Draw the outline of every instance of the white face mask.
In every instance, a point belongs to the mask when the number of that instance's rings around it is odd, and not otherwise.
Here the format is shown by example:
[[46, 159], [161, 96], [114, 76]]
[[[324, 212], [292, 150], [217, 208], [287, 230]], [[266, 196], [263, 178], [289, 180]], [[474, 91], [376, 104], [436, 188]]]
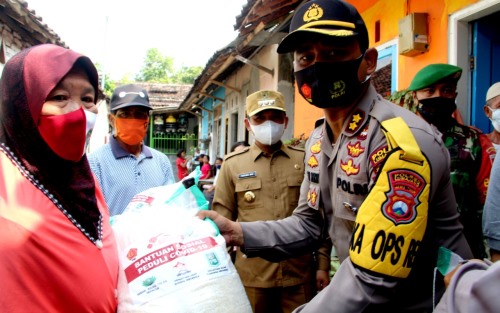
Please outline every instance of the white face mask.
[[84, 110], [84, 111], [86, 118], [86, 129], [85, 133], [87, 137], [88, 134], [90, 130], [91, 131], [94, 127], [96, 122], [97, 114], [89, 111], [88, 110]]
[[254, 125], [250, 124], [251, 129], [254, 134], [256, 140], [265, 145], [272, 145], [280, 141], [285, 129], [285, 123], [281, 124], [269, 120], [259, 125]]
[[488, 106], [488, 107], [492, 113], [490, 120], [491, 121], [493, 126], [497, 132], [500, 132], [500, 109], [493, 109]]

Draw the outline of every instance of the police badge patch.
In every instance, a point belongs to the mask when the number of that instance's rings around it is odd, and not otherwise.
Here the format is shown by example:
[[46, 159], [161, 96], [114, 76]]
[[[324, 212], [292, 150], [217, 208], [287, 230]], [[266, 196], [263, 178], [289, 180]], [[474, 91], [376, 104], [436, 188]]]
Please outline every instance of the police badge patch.
[[386, 193], [387, 199], [382, 206], [382, 212], [385, 217], [392, 221], [395, 225], [402, 224], [408, 224], [412, 222], [417, 215], [416, 207], [420, 204], [419, 197], [425, 185], [425, 180], [420, 175], [413, 171], [400, 169], [387, 172], [389, 180], [390, 190]]

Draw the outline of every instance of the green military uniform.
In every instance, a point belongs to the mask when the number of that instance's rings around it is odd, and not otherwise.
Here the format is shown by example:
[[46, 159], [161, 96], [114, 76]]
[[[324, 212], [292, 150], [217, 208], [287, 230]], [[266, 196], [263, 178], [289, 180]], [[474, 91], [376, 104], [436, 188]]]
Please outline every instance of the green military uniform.
[[[300, 186], [304, 177], [304, 150], [284, 145], [271, 155], [267, 155], [255, 144], [244, 150], [226, 156], [218, 177], [217, 186], [213, 202], [213, 210], [230, 219], [242, 222], [265, 220], [279, 220], [291, 215], [297, 205], [300, 192]], [[279, 262], [270, 262], [260, 258], [248, 258], [239, 250], [236, 257], [235, 265], [245, 287], [262, 288], [285, 288], [306, 285], [308, 290], [312, 290], [315, 282], [315, 269], [313, 255], [309, 254]], [[290, 308], [282, 307], [283, 312], [290, 312], [298, 305], [309, 301], [312, 295], [297, 295], [297, 299], [290, 299], [290, 292], [287, 296], [290, 303]], [[321, 261], [322, 270], [328, 270], [329, 259]], [[319, 254], [319, 258], [325, 258], [324, 254]]]

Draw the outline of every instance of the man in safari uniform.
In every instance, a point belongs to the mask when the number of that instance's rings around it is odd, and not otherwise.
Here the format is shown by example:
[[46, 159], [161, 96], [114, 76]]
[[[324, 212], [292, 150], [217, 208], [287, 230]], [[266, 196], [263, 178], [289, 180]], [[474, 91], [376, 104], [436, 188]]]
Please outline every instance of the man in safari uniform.
[[[213, 209], [229, 219], [241, 221], [278, 220], [290, 216], [297, 205], [301, 183], [304, 176], [304, 149], [283, 145], [281, 138], [288, 123], [283, 95], [277, 91], [264, 90], [249, 95], [246, 100], [246, 112], [245, 127], [254, 135], [255, 143], [248, 148], [227, 156], [220, 171], [213, 203]], [[307, 302], [314, 296], [315, 268], [312, 252], [280, 262], [270, 262], [260, 258], [248, 258], [238, 250], [236, 257], [235, 264], [255, 313], [278, 312], [290, 312], [298, 306]], [[323, 272], [328, 280], [329, 253], [319, 255]]]

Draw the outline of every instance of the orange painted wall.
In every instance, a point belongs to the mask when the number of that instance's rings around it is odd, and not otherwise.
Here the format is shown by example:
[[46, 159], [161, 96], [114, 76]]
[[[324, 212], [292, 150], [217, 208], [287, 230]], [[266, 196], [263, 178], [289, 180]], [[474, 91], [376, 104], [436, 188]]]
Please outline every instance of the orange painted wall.
[[[432, 1], [412, 0], [346, 0], [357, 8], [361, 14], [368, 29], [371, 47], [375, 47], [398, 38], [398, 21], [409, 13], [419, 12], [428, 14], [429, 45], [429, 51], [420, 55], [412, 57], [398, 55], [398, 90], [407, 88], [415, 74], [423, 67], [431, 63], [448, 63], [448, 19], [449, 15], [480, 0], [436, 0]], [[302, 99], [296, 88], [295, 93], [295, 108], [294, 131], [296, 137], [303, 133], [308, 136], [314, 127], [314, 122], [322, 116], [322, 111], [312, 106]], [[380, 41], [374, 43], [375, 21], [380, 21]]]

